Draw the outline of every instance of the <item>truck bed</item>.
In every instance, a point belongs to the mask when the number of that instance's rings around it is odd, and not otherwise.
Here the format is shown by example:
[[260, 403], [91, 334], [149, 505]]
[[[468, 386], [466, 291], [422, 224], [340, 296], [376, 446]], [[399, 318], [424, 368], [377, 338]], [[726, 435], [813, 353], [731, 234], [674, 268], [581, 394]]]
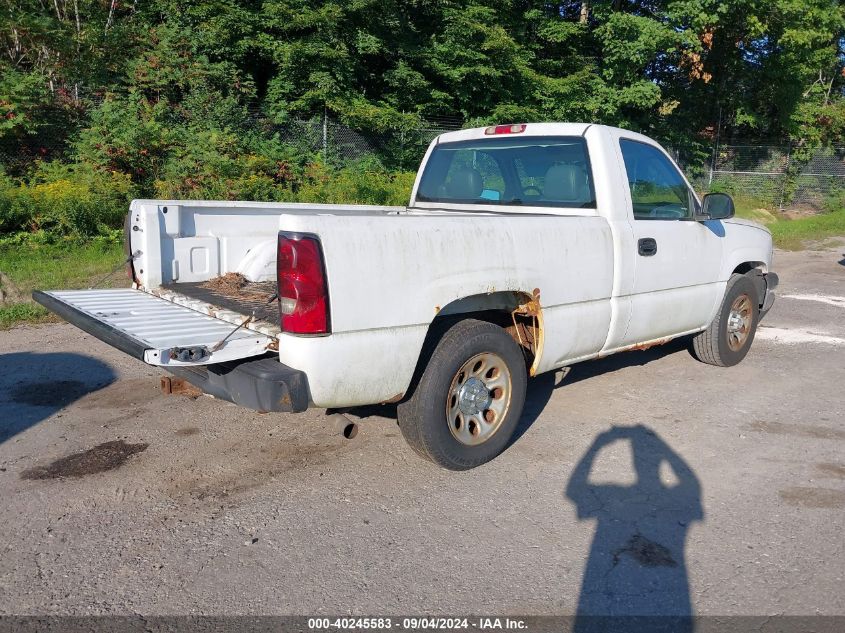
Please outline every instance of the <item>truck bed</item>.
[[280, 321], [279, 304], [274, 298], [276, 291], [276, 283], [272, 281], [262, 282], [249, 282], [237, 275], [230, 274], [205, 282], [189, 282], [165, 284], [161, 288], [213, 305], [217, 307], [247, 315], [254, 315], [255, 319], [277, 326]]

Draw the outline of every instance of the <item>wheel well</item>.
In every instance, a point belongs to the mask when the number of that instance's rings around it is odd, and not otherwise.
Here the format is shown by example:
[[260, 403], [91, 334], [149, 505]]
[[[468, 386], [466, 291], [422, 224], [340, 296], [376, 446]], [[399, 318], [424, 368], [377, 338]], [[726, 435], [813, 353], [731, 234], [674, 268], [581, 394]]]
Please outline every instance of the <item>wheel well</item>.
[[746, 275], [753, 272], [754, 274], [750, 276], [756, 288], [758, 296], [759, 305], [761, 308], [765, 300], [766, 288], [766, 283], [763, 274], [765, 272], [766, 266], [764, 262], [752, 262], [743, 262], [734, 269], [733, 274], [739, 274]]
[[532, 293], [513, 291], [501, 291], [469, 296], [451, 302], [438, 311], [438, 314], [429, 330], [444, 330], [435, 326], [439, 319], [449, 319], [448, 327], [458, 320], [471, 318], [489, 322], [499, 326], [506, 330], [522, 349], [529, 366], [533, 363], [541, 344], [541, 333], [542, 323], [539, 298], [539, 289], [535, 289]]
[[733, 273], [738, 274], [745, 274], [755, 269], [759, 269], [761, 272], [765, 272], [766, 268], [766, 264], [764, 262], [754, 261], [744, 262], [738, 265], [733, 271]]
[[446, 331], [458, 322], [467, 319], [475, 319], [492, 323], [501, 327], [515, 340], [522, 350], [528, 367], [532, 368], [542, 345], [542, 319], [539, 300], [539, 291], [535, 289], [535, 293], [503, 291], [470, 296], [458, 299], [440, 308], [436, 308], [437, 315], [429, 326], [415, 369], [411, 383], [405, 395], [406, 399], [412, 394], [434, 350]]

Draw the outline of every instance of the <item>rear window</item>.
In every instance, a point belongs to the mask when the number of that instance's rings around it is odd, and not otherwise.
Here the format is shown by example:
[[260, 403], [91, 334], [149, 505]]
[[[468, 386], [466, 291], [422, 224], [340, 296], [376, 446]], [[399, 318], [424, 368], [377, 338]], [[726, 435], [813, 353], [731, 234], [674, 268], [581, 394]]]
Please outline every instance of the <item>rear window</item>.
[[577, 208], [595, 208], [595, 194], [585, 140], [580, 137], [507, 137], [438, 144], [432, 152], [421, 178], [417, 194], [417, 201], [470, 204], [526, 205]]

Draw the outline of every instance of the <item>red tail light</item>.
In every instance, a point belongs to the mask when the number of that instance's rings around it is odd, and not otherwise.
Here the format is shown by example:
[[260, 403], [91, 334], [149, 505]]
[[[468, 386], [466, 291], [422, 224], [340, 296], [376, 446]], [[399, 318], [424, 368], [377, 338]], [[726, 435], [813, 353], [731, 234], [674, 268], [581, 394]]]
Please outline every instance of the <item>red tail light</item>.
[[300, 334], [325, 334], [330, 332], [328, 296], [321, 245], [316, 238], [296, 235], [279, 234], [277, 260], [277, 278], [280, 307], [280, 323], [282, 331]]

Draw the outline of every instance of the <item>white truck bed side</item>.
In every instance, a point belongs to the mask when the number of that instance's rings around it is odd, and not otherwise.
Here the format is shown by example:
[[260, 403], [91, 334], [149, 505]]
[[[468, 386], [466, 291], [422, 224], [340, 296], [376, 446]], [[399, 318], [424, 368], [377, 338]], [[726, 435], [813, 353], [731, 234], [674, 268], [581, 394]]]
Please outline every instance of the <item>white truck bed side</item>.
[[[327, 337], [303, 337], [281, 334], [279, 356], [282, 363], [308, 373], [314, 403], [319, 406], [386, 401], [406, 391], [431, 320], [457, 300], [507, 291], [522, 293], [528, 298], [539, 289], [544, 338], [533, 371], [538, 374], [559, 364], [562, 360], [589, 354], [601, 348], [607, 336], [611, 315], [610, 299], [613, 285], [613, 246], [609, 222], [596, 215], [562, 217], [549, 215], [517, 216], [450, 213], [446, 215], [405, 214], [398, 216], [308, 215], [282, 215], [279, 227], [284, 231], [319, 234], [323, 246], [331, 303], [332, 335]], [[383, 372], [384, 358], [390, 358], [391, 372]], [[577, 266], [562, 266], [560, 262], [577, 262]]]

